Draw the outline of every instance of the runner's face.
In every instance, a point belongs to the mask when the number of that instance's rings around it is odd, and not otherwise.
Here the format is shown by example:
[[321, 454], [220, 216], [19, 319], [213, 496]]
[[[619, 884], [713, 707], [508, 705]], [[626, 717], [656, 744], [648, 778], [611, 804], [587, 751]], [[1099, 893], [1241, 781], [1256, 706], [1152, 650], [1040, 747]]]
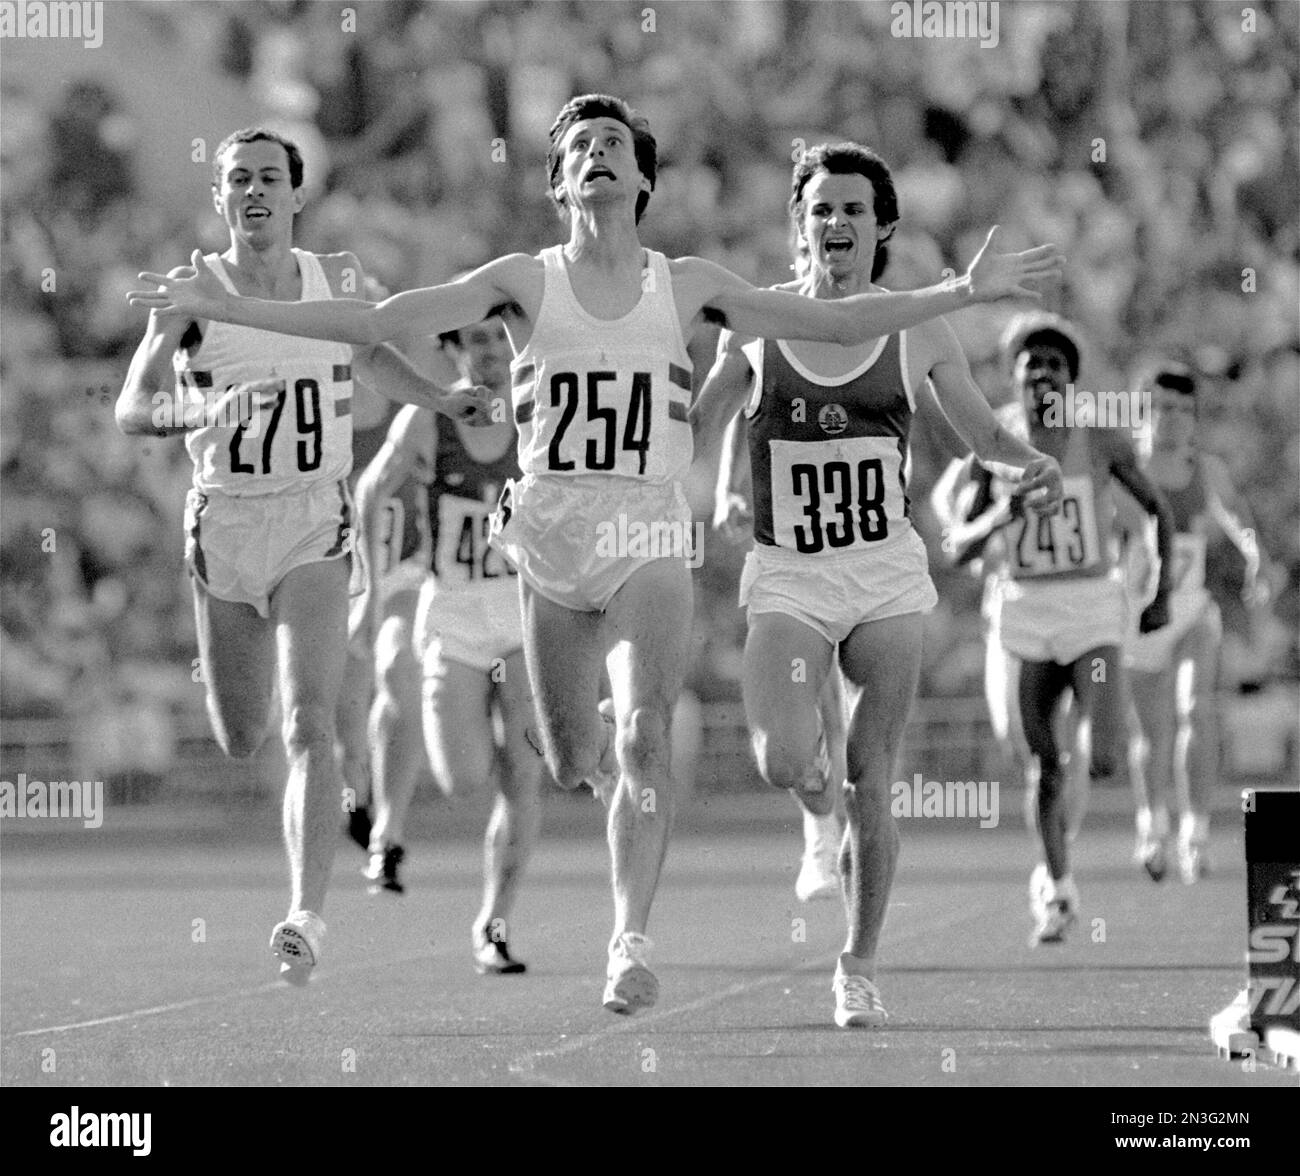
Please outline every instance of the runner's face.
[[216, 207], [233, 234], [255, 244], [269, 243], [276, 240], [291, 240], [294, 214], [304, 206], [303, 190], [291, 188], [288, 152], [281, 144], [266, 139], [248, 143], [235, 143], [226, 150], [222, 164], [220, 187], [213, 193]]
[[504, 325], [498, 316], [460, 330], [460, 344], [456, 352], [457, 365], [463, 376], [476, 384], [484, 385], [496, 391], [508, 384], [512, 351]]
[[570, 128], [563, 143], [560, 181], [570, 207], [587, 207], [624, 201], [634, 210], [638, 192], [650, 189], [636, 162], [632, 132], [624, 123], [608, 116], [580, 121]]
[[842, 175], [819, 171], [813, 175], [804, 188], [799, 225], [800, 237], [808, 244], [813, 270], [835, 277], [854, 275], [869, 280], [877, 242], [881, 233], [875, 217], [873, 185], [866, 177], [855, 173]]
[[1044, 412], [1052, 402], [1049, 396], [1063, 407], [1063, 399], [1070, 378], [1068, 360], [1061, 350], [1049, 343], [1039, 342], [1021, 350], [1016, 359], [1013, 382], [1027, 410], [1034, 419], [1041, 421]]
[[1175, 452], [1189, 446], [1194, 438], [1196, 422], [1194, 398], [1157, 387], [1153, 391], [1151, 404], [1153, 445], [1154, 450], [1165, 452]]

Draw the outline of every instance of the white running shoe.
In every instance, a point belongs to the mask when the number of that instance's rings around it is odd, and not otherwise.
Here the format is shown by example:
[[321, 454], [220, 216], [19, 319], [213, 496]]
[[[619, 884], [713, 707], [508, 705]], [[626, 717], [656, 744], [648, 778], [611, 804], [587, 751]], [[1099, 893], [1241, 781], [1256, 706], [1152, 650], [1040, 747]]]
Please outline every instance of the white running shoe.
[[847, 973], [838, 966], [833, 981], [833, 990], [836, 1000], [834, 1018], [836, 1025], [842, 1028], [855, 1027], [881, 1028], [887, 1021], [888, 1015], [881, 1000], [879, 990], [875, 983], [863, 976]]
[[313, 969], [319, 961], [326, 928], [324, 921], [312, 911], [299, 910], [293, 912], [274, 928], [270, 943], [271, 950], [281, 962], [280, 977], [292, 985], [301, 987], [308, 983]]
[[1077, 920], [1079, 901], [1077, 886], [1069, 879], [1052, 880], [1045, 864], [1040, 864], [1031, 875], [1031, 907], [1035, 920], [1035, 926], [1029, 940], [1030, 946], [1063, 943], [1067, 932]]
[[796, 897], [802, 902], [839, 897], [841, 892], [839, 866], [839, 857], [843, 834], [839, 821], [834, 812], [822, 817], [804, 811], [805, 848], [795, 886]]
[[608, 1011], [630, 1015], [639, 1009], [652, 1007], [657, 1001], [659, 987], [657, 979], [646, 964], [646, 956], [652, 945], [650, 940], [642, 934], [625, 931], [610, 943], [607, 970], [607, 984], [604, 991], [603, 1004]]

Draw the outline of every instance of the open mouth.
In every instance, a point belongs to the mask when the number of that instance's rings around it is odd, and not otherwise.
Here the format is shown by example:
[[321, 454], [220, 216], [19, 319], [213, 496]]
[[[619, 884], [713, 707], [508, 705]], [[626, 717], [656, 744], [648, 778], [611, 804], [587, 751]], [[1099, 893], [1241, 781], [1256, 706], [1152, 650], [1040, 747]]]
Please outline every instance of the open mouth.
[[251, 221], [258, 221], [268, 219], [271, 215], [270, 210], [260, 206], [252, 206], [245, 209], [245, 218]]
[[853, 249], [853, 243], [850, 239], [844, 238], [829, 238], [824, 241], [824, 249], [827, 255], [831, 256], [847, 254]]
[[586, 174], [585, 181], [588, 182], [598, 178], [604, 178], [612, 181], [616, 178], [613, 173], [606, 167], [599, 165], [594, 165]]

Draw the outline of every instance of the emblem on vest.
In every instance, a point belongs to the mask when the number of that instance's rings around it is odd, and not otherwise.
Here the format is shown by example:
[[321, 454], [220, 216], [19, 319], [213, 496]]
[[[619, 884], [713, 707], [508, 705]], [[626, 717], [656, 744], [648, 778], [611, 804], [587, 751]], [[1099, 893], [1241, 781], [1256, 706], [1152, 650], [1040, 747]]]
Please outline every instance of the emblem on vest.
[[465, 480], [465, 474], [456, 471], [452, 471], [447, 474], [445, 479], [447, 484], [452, 487], [459, 487]]
[[818, 424], [825, 433], [832, 436], [840, 434], [846, 430], [848, 422], [847, 412], [839, 403], [827, 403], [818, 412]]

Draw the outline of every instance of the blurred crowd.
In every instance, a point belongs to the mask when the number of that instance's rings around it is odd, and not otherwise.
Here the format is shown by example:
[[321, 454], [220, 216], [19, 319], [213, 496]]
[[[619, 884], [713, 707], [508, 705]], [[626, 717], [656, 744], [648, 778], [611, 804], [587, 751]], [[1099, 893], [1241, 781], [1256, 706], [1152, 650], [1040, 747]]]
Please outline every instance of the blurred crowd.
[[[894, 167], [903, 218], [882, 283], [897, 289], [928, 284], [969, 260], [990, 224], [1003, 224], [1007, 246], [1055, 240], [1068, 254], [1068, 277], [1049, 305], [1078, 321], [1087, 343], [1081, 386], [1120, 388], [1141, 356], [1172, 351], [1202, 372], [1204, 445], [1224, 457], [1248, 500], [1275, 570], [1276, 629], [1248, 636], [1238, 602], [1242, 568], [1229, 547], [1212, 556], [1230, 630], [1229, 679], [1296, 676], [1300, 367], [1297, 142], [1285, 119], [1300, 90], [1296, 7], [1256, 3], [1254, 30], [1243, 30], [1240, 5], [1003, 3], [997, 48], [971, 41], [894, 39], [888, 3], [427, 3], [375, 2], [151, 5], [216, 76], [248, 88], [272, 123], [301, 141], [312, 197], [298, 224], [298, 243], [315, 250], [350, 249], [392, 291], [438, 280], [501, 253], [556, 243], [562, 230], [547, 199], [543, 164], [548, 124], [569, 95], [595, 89], [622, 95], [648, 117], [659, 142], [661, 174], [642, 229], [649, 247], [710, 257], [765, 285], [790, 276], [788, 197], [792, 152], [823, 139], [855, 139], [876, 148]], [[141, 174], [137, 130], [112, 83], [71, 79], [55, 109], [5, 89], [0, 257], [3, 513], [0, 517], [0, 713], [8, 717], [150, 713], [195, 703], [193, 622], [181, 568], [180, 514], [190, 468], [181, 442], [122, 438], [111, 408], [144, 323], [122, 298], [139, 269], [164, 269], [226, 242], [211, 206], [173, 207], [162, 176]], [[699, 583], [695, 691], [704, 698], [735, 698], [744, 618], [734, 603], [741, 553], [710, 537]], [[975, 582], [932, 561], [942, 600], [931, 625], [922, 694], [978, 694], [982, 657]], [[953, 320], [982, 386], [995, 404], [1009, 396], [996, 339], [1012, 308], [978, 308]], [[913, 501], [921, 531], [938, 553], [925, 491], [951, 455], [939, 429], [915, 427]], [[703, 518], [710, 493], [702, 479], [691, 490]]]

